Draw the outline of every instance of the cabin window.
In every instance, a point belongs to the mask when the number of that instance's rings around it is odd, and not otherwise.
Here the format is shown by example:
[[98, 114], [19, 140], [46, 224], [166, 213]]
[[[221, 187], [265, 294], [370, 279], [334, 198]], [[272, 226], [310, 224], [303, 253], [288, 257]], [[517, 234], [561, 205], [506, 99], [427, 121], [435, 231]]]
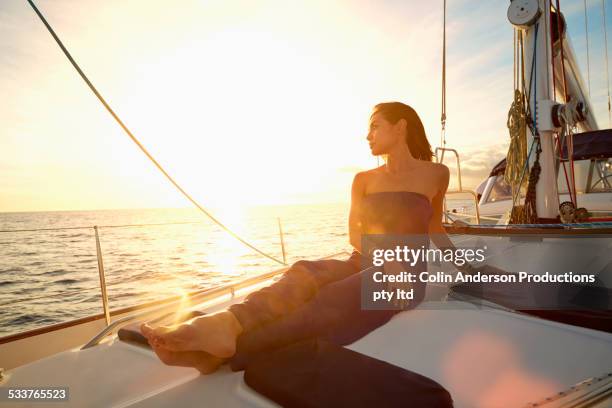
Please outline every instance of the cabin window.
[[499, 174], [501, 175], [497, 175], [492, 187], [488, 195], [486, 202], [495, 202], [512, 199], [512, 193], [510, 185], [504, 180], [504, 174]]
[[592, 160], [589, 175], [588, 192], [612, 192], [612, 158], [605, 158], [605, 159]]

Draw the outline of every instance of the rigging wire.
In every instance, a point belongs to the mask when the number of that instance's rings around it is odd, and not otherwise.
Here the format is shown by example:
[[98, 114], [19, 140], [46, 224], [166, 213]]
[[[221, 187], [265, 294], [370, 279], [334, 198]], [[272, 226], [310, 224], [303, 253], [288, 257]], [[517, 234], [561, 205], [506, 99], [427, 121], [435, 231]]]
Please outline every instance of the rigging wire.
[[[571, 186], [568, 185], [571, 200], [576, 208], [578, 207], [577, 198], [577, 194], [575, 176], [575, 169], [573, 155], [573, 132], [572, 125], [567, 125], [567, 135], [566, 140], [569, 157], [570, 168]], [[562, 68], [565, 99], [565, 104], [570, 103], [571, 95], [568, 95], [565, 68], [565, 63], [562, 34], [565, 34], [561, 24], [558, 25], [559, 33], [559, 37], [561, 53], [561, 62]], [[557, 13], [558, 19], [561, 19], [561, 12], [559, 0], [556, 0], [557, 6]], [[564, 18], [563, 20], [564, 24], [566, 24]], [[565, 26], [565, 31], [568, 29]]]
[[[547, 12], [548, 18], [544, 18], [545, 28], [545, 32], [550, 34], [550, 41], [546, 41], [546, 45], [547, 55], [551, 55], [551, 70], [546, 69], [547, 77], [547, 83], [552, 83], [552, 96], [549, 89], [549, 98], [555, 102], [557, 102], [556, 88], [555, 71], [555, 62], [554, 51], [553, 24], [552, 7], [553, 6], [549, 7]], [[569, 181], [565, 164], [563, 161], [563, 169], [565, 176], [566, 182], [569, 187]], [[559, 136], [557, 132], [553, 133], [555, 140], [557, 144], [557, 149], [559, 149]], [[559, 189], [557, 189], [557, 199], [560, 203], [560, 198]], [[553, 73], [549, 77], [549, 71]]]
[[[180, 225], [203, 224], [203, 221], [187, 221], [183, 222], [152, 223], [134, 224], [106, 225], [97, 225], [98, 228], [113, 228], [144, 227], [157, 226]], [[0, 233], [15, 233], [28, 232], [51, 231], [61, 231], [68, 230], [87, 229], [91, 229], [96, 226], [75, 226], [73, 227], [42, 228], [30, 229], [20, 229], [4, 230], [0, 230]]]
[[516, 89], [518, 89], [517, 78], [517, 29], [513, 27], [513, 94]]
[[561, 66], [562, 82], [564, 98], [565, 103], [568, 103], [569, 99], [571, 96], [568, 94], [566, 77], [564, 52], [563, 41], [564, 31], [562, 25], [566, 23], [562, 20], [560, 8], [559, 0], [556, 0], [556, 7], [557, 31], [560, 52], [561, 62]]
[[604, 36], [605, 54], [606, 77], [607, 89], [607, 98], [609, 121], [609, 126], [612, 127], [612, 110], [610, 92], [609, 72], [608, 53], [607, 29], [606, 26], [606, 13], [605, 0], [602, 0], [602, 12]]
[[[550, 84], [552, 79], [553, 87], [553, 94], [551, 97], [550, 87], [548, 87], [548, 99], [556, 100], [556, 96], [554, 93], [554, 84], [555, 80], [554, 75], [554, 45], [552, 35], [550, 35], [550, 41], [544, 41], [546, 46], [545, 50], [547, 58], [549, 54], [553, 62], [551, 70], [547, 69], [545, 70], [546, 74], [546, 83]], [[548, 9], [547, 14], [548, 18], [542, 18], [544, 26], [544, 32], [552, 34], [552, 2]]]
[[587, 4], [586, 0], [584, 0], [584, 12], [585, 32], [586, 42], [587, 64], [587, 76], [588, 90], [589, 98], [591, 95], [590, 71], [590, 64], [589, 41], [588, 21], [587, 10]]
[[504, 174], [504, 179], [511, 187], [513, 197], [516, 193], [516, 190], [522, 188], [518, 184], [521, 173], [521, 168], [524, 164], [527, 158], [527, 154], [526, 129], [527, 125], [526, 110], [526, 97], [523, 92], [524, 88], [524, 63], [521, 51], [517, 56], [517, 50], [522, 49], [522, 38], [521, 33], [514, 29], [514, 39], [513, 43], [514, 49], [513, 74], [514, 90], [513, 101], [509, 110], [506, 124], [509, 131], [510, 139], [510, 143], [506, 157], [506, 168]]
[[286, 263], [260, 250], [239, 236], [218, 220], [195, 200], [190, 194], [185, 191], [148, 151], [132, 133], [110, 106], [90, 81], [64, 45], [58, 36], [34, 3], [33, 0], [27, 0], [30, 5], [43, 23], [56, 42], [70, 62], [90, 89], [124, 131], [130, 138], [166, 178], [195, 206], [230, 235], [245, 245], [260, 254], [282, 265], [286, 265]]
[[[443, 36], [442, 69], [441, 92], [441, 147], [445, 148], [446, 144], [446, 77], [446, 0], [444, 0], [443, 5]], [[444, 150], [442, 150], [442, 154], [441, 156], [440, 163], [442, 163], [444, 156]]]
[[[560, 141], [559, 146], [565, 143], [568, 151], [569, 171], [569, 179], [566, 169], [565, 161], [562, 163], [566, 179], [570, 200], [577, 209], [576, 185], [575, 180], [575, 173], [573, 157], [573, 133], [570, 125], [565, 123], [560, 134], [556, 136]], [[566, 77], [564, 51], [563, 42], [564, 34], [564, 28], [565, 21], [562, 17], [559, 0], [556, 0], [556, 6], [555, 11], [557, 23], [557, 36], [559, 44], [561, 62], [562, 88], [564, 100], [567, 105], [570, 101], [571, 97], [568, 93]], [[554, 71], [554, 58], [552, 61]], [[553, 88], [556, 86], [553, 80]], [[552, 91], [556, 96], [556, 91]], [[551, 42], [552, 40], [552, 32], [551, 34]]]

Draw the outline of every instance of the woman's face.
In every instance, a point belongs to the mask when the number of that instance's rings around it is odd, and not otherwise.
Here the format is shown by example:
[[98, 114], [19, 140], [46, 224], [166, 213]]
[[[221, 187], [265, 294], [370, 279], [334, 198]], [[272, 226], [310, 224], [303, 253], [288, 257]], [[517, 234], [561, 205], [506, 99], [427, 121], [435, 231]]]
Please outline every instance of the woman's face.
[[396, 124], [394, 125], [387, 121], [381, 113], [374, 113], [370, 119], [369, 129], [367, 137], [372, 154], [375, 156], [383, 154], [388, 154], [397, 143], [402, 141], [403, 132], [401, 130], [401, 120]]

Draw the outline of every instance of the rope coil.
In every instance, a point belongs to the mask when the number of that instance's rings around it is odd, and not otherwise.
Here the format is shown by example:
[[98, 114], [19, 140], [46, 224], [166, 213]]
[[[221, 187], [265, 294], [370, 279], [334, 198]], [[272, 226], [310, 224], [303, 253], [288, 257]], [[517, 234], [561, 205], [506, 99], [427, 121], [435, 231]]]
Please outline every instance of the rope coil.
[[509, 130], [510, 138], [510, 144], [506, 159], [506, 167], [504, 175], [504, 179], [512, 188], [513, 193], [520, 187], [521, 173], [523, 165], [527, 158], [526, 123], [525, 96], [519, 89], [515, 89], [514, 99], [508, 114], [507, 126]]
[[537, 44], [538, 24], [536, 23], [535, 29], [534, 54], [531, 63], [529, 82], [529, 92], [526, 91], [523, 36], [521, 31], [517, 30], [514, 38], [514, 62], [513, 66], [514, 96], [508, 115], [507, 124], [511, 140], [506, 159], [506, 168], [504, 174], [504, 179], [512, 187], [512, 206], [509, 223], [513, 224], [526, 222], [524, 216], [524, 206], [518, 205], [517, 200], [520, 196], [526, 171], [529, 169], [529, 160], [534, 146], [533, 141], [527, 154], [526, 130], [528, 126], [534, 135], [536, 134], [535, 121], [532, 117], [530, 104], [531, 90], [536, 88], [533, 84], [535, 65], [535, 53]]

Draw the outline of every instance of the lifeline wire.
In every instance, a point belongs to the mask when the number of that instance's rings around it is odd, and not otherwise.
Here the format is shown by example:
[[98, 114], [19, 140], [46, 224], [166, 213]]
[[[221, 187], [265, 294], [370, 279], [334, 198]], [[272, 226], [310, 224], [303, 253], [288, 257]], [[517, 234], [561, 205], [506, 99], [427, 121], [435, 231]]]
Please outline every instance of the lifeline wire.
[[612, 112], [610, 90], [609, 74], [608, 51], [607, 31], [606, 22], [606, 13], [605, 0], [602, 0], [602, 9], [603, 27], [604, 35], [605, 57], [606, 74], [607, 92], [607, 102], [609, 118], [609, 125], [612, 125]]
[[[441, 83], [442, 88], [441, 105], [441, 134], [442, 138], [441, 143], [442, 147], [444, 148], [446, 144], [446, 111], [446, 0], [444, 0], [443, 9], [443, 44], [442, 67], [442, 78]], [[444, 151], [442, 151], [442, 162], [444, 154]]]
[[591, 95], [590, 71], [590, 66], [589, 43], [588, 21], [587, 10], [587, 4], [586, 0], [584, 0], [584, 11], [585, 33], [586, 42], [587, 64], [587, 76], [588, 88], [589, 98]]
[[151, 154], [147, 150], [132, 133], [104, 99], [87, 77], [76, 62], [45, 18], [33, 2], [33, 0], [27, 0], [65, 55], [94, 94], [130, 138], [140, 149], [166, 178], [194, 205], [220, 227], [236, 239], [248, 247], [260, 254], [282, 265], [286, 265], [286, 263], [272, 256], [265, 253], [246, 241], [228, 228], [205, 209], [170, 176]]

